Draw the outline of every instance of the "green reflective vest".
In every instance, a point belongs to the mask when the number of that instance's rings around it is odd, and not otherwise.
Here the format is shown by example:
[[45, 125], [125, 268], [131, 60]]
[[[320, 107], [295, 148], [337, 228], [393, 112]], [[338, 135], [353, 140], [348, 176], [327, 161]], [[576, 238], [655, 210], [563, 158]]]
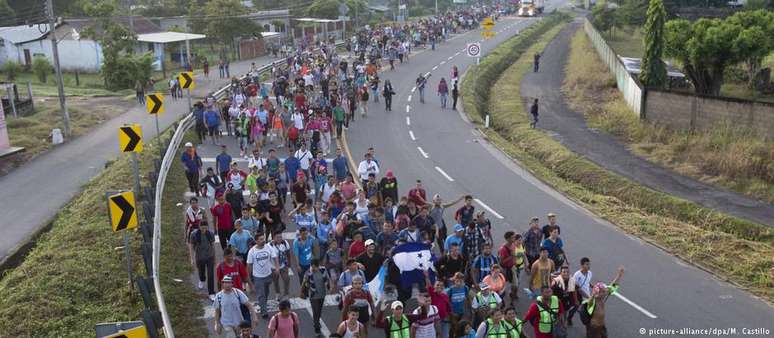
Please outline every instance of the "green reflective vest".
[[495, 324], [491, 318], [486, 321], [487, 325], [487, 329], [486, 336], [494, 338], [509, 338], [508, 333], [510, 326], [505, 320], [501, 320], [499, 324], [495, 330]]
[[[594, 296], [590, 298], [585, 300], [581, 303], [588, 303], [587, 306], [586, 310], [590, 317], [593, 313], [595, 308], [595, 301]], [[608, 288], [608, 293], [605, 299], [606, 302], [606, 298], [610, 296], [617, 292], [619, 288], [619, 284], [611, 284]]]
[[511, 327], [511, 338], [519, 338], [521, 335], [523, 323], [524, 322], [518, 319], [515, 319], [515, 325], [510, 323], [509, 324]]
[[551, 333], [552, 331], [553, 324], [557, 319], [558, 314], [559, 310], [559, 300], [557, 296], [551, 296], [550, 311], [544, 308], [542, 301], [542, 295], [537, 297], [538, 308], [540, 313], [539, 324], [538, 328], [540, 333]]
[[485, 301], [481, 292], [479, 292], [476, 296], [477, 301], [479, 305], [479, 306], [483, 306], [484, 304], [488, 302], [490, 308], [493, 309], [497, 308], [498, 304], [497, 305], [497, 300], [494, 295], [494, 294], [490, 292], [489, 296], [487, 301]]
[[390, 334], [388, 338], [410, 338], [410, 323], [408, 319], [405, 315], [402, 314], [400, 324], [398, 324], [396, 320], [394, 320], [392, 316], [388, 317], [389, 326]]

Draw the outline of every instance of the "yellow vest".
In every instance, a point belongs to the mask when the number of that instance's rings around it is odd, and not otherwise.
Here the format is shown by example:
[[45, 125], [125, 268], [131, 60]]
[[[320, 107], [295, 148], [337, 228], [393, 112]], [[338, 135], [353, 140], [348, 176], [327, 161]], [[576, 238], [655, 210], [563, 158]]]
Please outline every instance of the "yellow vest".
[[542, 301], [542, 296], [537, 297], [538, 308], [540, 315], [538, 328], [541, 333], [552, 333], [553, 324], [557, 319], [558, 314], [559, 310], [559, 301], [558, 297], [551, 295], [550, 310], [544, 308]]

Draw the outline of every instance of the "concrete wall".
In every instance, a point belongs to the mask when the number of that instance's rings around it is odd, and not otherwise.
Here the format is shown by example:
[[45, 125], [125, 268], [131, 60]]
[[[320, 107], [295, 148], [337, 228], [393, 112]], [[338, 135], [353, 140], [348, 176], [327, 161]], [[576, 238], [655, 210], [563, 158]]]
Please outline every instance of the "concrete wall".
[[643, 96], [643, 89], [637, 80], [628, 72], [616, 53], [606, 42], [599, 32], [593, 26], [587, 18], [584, 18], [584, 30], [592, 43], [603, 62], [609, 67], [611, 73], [615, 76], [618, 89], [623, 94], [628, 106], [637, 114], [641, 117], [641, 112]]
[[757, 102], [731, 98], [697, 96], [693, 94], [652, 90], [648, 90], [644, 118], [654, 123], [678, 130], [705, 130], [724, 123], [729, 122], [749, 128], [757, 135], [764, 138], [774, 139], [774, 104], [761, 102]]

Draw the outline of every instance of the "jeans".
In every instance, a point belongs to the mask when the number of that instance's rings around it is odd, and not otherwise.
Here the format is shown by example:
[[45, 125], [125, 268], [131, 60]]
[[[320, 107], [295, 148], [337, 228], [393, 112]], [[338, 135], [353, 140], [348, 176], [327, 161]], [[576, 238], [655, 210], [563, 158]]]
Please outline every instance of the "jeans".
[[320, 145], [322, 152], [327, 155], [330, 151], [331, 141], [331, 134], [330, 130], [325, 132], [321, 132]]
[[372, 90], [372, 95], [374, 98], [374, 102], [379, 102], [378, 88], [377, 90], [372, 89], [371, 92]]
[[[272, 280], [274, 284], [274, 288], [275, 292], [278, 296], [281, 295], [285, 297], [289, 296], [289, 280], [288, 267], [284, 267], [279, 269], [279, 274], [272, 274]], [[281, 293], [280, 282], [280, 278], [282, 281], [282, 285], [284, 288], [284, 293]]]
[[440, 325], [441, 337], [444, 338], [449, 338], [450, 323], [448, 319], [444, 319], [440, 321]]
[[310, 269], [310, 265], [299, 265], [300, 271], [298, 271], [299, 280], [299, 284], [301, 285], [303, 281], [303, 276], [305, 276], [307, 271]]
[[321, 321], [321, 314], [324, 303], [324, 297], [319, 299], [310, 299], [310, 302], [312, 310], [312, 314], [314, 326], [315, 333], [319, 333], [321, 328], [320, 319]]
[[531, 128], [535, 128], [539, 120], [537, 114], [533, 114], [532, 116], [533, 120], [531, 121], [530, 126]]
[[233, 229], [218, 229], [218, 234], [220, 241], [220, 243], [222, 250], [225, 250], [228, 245], [228, 242], [233, 231]]
[[440, 94], [440, 98], [441, 106], [442, 108], [446, 108], [447, 99], [448, 95], [446, 94]]
[[392, 98], [390, 94], [389, 96], [385, 96], [385, 108], [387, 111], [391, 111]]
[[268, 313], [267, 305], [267, 301], [269, 294], [272, 280], [272, 276], [271, 275], [263, 277], [252, 276], [255, 290], [261, 312], [264, 315]]
[[206, 279], [207, 283], [208, 295], [215, 295], [214, 280], [214, 273], [215, 257], [208, 258], [210, 259], [197, 260], [196, 263], [197, 268], [199, 277], [199, 281], [204, 282]]
[[420, 96], [420, 103], [424, 103], [425, 102], [424, 99], [424, 88], [418, 88]]
[[186, 176], [188, 183], [189, 188], [191, 192], [196, 194], [198, 197], [199, 195], [198, 185], [199, 181], [199, 175], [198, 171], [192, 172], [186, 171]]

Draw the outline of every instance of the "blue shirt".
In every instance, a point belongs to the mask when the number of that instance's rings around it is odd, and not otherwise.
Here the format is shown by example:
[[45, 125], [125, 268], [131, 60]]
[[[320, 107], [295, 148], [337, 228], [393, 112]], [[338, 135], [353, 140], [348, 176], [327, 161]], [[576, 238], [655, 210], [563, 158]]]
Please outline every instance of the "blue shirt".
[[316, 235], [318, 239], [318, 242], [321, 244], [327, 243], [329, 236], [333, 230], [333, 225], [331, 221], [330, 222], [329, 220], [327, 224], [323, 222], [318, 223], [316, 229]]
[[348, 172], [348, 166], [346, 158], [342, 156], [343, 157], [338, 157], [333, 160], [333, 167], [336, 179], [344, 179], [346, 176]]
[[184, 164], [186, 168], [186, 172], [193, 173], [198, 172], [201, 166], [201, 157], [197, 154], [192, 158], [188, 152], [184, 151], [181, 157], [181, 160]]
[[248, 243], [251, 238], [251, 233], [243, 229], [240, 235], [239, 232], [234, 231], [228, 241], [228, 244], [233, 245], [239, 253], [246, 254], [250, 248]]
[[300, 166], [300, 161], [296, 158], [294, 156], [290, 156], [284, 161], [287, 175], [289, 180], [295, 180], [296, 175], [298, 170]]
[[258, 229], [258, 221], [253, 217], [248, 217], [247, 219], [239, 217], [241, 218], [237, 219], [239, 220], [244, 230], [248, 231], [252, 234], [255, 234]]
[[232, 160], [232, 158], [229, 154], [225, 153], [220, 153], [216, 158], [216, 163], [218, 170], [219, 173], [227, 173], [230, 169], [230, 164]]
[[459, 252], [463, 252], [463, 247], [464, 243], [462, 238], [455, 235], [453, 235], [447, 237], [444, 243], [444, 248], [446, 252], [450, 251], [451, 244], [453, 243], [457, 243], [459, 247]]
[[210, 110], [205, 113], [205, 120], [208, 126], [211, 127], [218, 126], [220, 122], [220, 117], [218, 113], [218, 112]]
[[446, 292], [449, 297], [451, 305], [452, 310], [453, 314], [464, 315], [465, 311], [465, 302], [468, 292], [468, 287], [463, 285], [462, 287], [458, 288], [453, 286], [446, 289]]
[[474, 259], [473, 266], [479, 270], [479, 277], [477, 282], [482, 282], [483, 278], [489, 275], [491, 271], [492, 265], [498, 263], [498, 258], [493, 255], [485, 256], [483, 254]]
[[262, 109], [257, 112], [257, 116], [261, 123], [262, 124], [266, 125], [267, 123], [268, 116], [268, 112], [265, 110]]
[[304, 214], [298, 213], [294, 215], [294, 221], [299, 228], [303, 226], [307, 228], [307, 229], [311, 229], [313, 228], [315, 224], [315, 220], [313, 215], [311, 214]]
[[307, 266], [311, 265], [311, 261], [313, 257], [313, 247], [315, 239], [314, 236], [308, 236], [305, 242], [299, 238], [294, 241], [293, 246], [294, 253], [298, 259], [299, 265], [303, 266]]
[[204, 117], [204, 110], [202, 109], [196, 109], [193, 111], [193, 115], [197, 124], [199, 124], [203, 123]]

